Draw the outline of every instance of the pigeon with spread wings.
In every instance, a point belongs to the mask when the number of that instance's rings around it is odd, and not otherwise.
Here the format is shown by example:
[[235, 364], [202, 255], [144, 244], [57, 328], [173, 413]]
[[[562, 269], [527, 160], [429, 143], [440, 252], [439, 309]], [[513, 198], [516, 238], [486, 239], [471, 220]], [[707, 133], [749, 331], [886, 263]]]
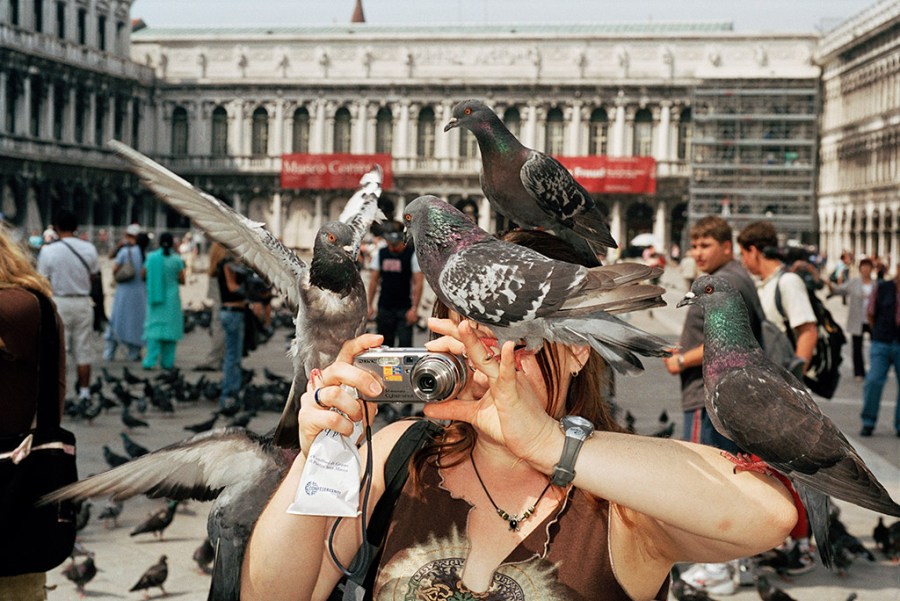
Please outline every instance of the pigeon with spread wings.
[[159, 198], [192, 220], [212, 239], [224, 245], [238, 258], [268, 280], [296, 313], [294, 339], [290, 345], [294, 371], [293, 385], [275, 434], [275, 441], [279, 446], [294, 447], [298, 446], [297, 419], [300, 392], [312, 368], [327, 366], [334, 359], [345, 341], [364, 333], [367, 315], [367, 301], [364, 285], [355, 266], [361, 243], [372, 222], [384, 218], [376, 204], [381, 193], [382, 170], [377, 166], [361, 177], [359, 189], [348, 202], [339, 220], [324, 224], [316, 235], [312, 258], [308, 266], [260, 223], [251, 220], [140, 153], [121, 143], [111, 141], [110, 145]]

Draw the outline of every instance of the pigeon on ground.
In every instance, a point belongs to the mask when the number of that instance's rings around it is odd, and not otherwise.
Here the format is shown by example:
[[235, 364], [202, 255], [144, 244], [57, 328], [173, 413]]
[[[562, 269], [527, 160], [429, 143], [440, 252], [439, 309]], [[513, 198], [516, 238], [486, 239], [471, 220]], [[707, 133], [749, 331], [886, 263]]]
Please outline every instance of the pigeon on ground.
[[123, 408], [120, 418], [123, 424], [130, 430], [135, 428], [144, 427], [149, 427], [148, 423], [142, 420], [131, 415], [127, 408]]
[[215, 499], [207, 521], [207, 531], [216, 553], [209, 598], [218, 601], [239, 601], [240, 572], [245, 548], [254, 523], [290, 466], [296, 454], [273, 445], [271, 436], [261, 437], [239, 428], [225, 428], [203, 433], [148, 454], [120, 467], [88, 478], [47, 495], [40, 502], [54, 502], [64, 499], [110, 496], [114, 500], [125, 500], [136, 495], [145, 494], [153, 498], [194, 499], [204, 501]]
[[113, 527], [118, 527], [117, 519], [123, 509], [124, 504], [120, 501], [115, 502], [113, 501], [108, 501], [101, 512], [98, 517], [99, 520], [103, 521], [106, 527], [110, 529], [110, 520], [112, 521]]
[[[176, 500], [169, 500], [166, 507], [150, 515], [147, 520], [137, 526], [130, 532], [130, 536], [134, 536], [146, 533], [152, 533], [156, 539], [162, 540], [164, 535], [164, 531], [173, 521], [174, 515], [180, 501]], [[121, 499], [116, 494], [111, 497], [116, 500]]]
[[145, 384], [150, 381], [147, 379], [141, 378], [131, 373], [127, 367], [123, 367], [122, 374], [123, 378], [127, 384], [132, 385]]
[[879, 516], [877, 523], [873, 530], [872, 537], [878, 549], [884, 553], [886, 553], [890, 540], [889, 528], [885, 525], [883, 516]]
[[104, 445], [102, 447], [104, 458], [108, 465], [112, 468], [117, 467], [126, 463], [131, 459], [127, 458], [112, 451], [108, 445]]
[[823, 414], [805, 386], [786, 370], [769, 359], [759, 346], [751, 331], [746, 306], [739, 294], [725, 279], [714, 275], [700, 277], [693, 283], [691, 290], [677, 306], [696, 304], [705, 309], [703, 375], [706, 392], [706, 409], [715, 428], [745, 451], [754, 455], [765, 464], [735, 458], [737, 469], [765, 470], [767, 466], [783, 474], [792, 482], [807, 510], [811, 528], [824, 564], [831, 566], [831, 546], [828, 541], [829, 495], [880, 513], [900, 516], [900, 508], [868, 468], [850, 443], [828, 417]]
[[613, 367], [622, 373], [636, 373], [644, 368], [635, 353], [647, 356], [667, 356], [671, 344], [610, 315], [664, 305], [661, 287], [637, 282], [658, 275], [659, 271], [638, 263], [624, 263], [592, 268], [550, 259], [529, 248], [499, 240], [477, 226], [460, 211], [434, 196], [421, 196], [407, 205], [404, 216], [408, 236], [412, 238], [421, 269], [429, 285], [441, 301], [462, 316], [491, 328], [500, 342], [523, 339], [528, 349], [539, 348], [544, 341], [591, 346]]
[[360, 188], [348, 202], [339, 220], [327, 223], [320, 228], [315, 239], [312, 259], [309, 266], [264, 228], [263, 224], [252, 221], [135, 150], [113, 140], [109, 144], [160, 199], [188, 217], [212, 239], [218, 241], [273, 285], [289, 307], [296, 312], [295, 333], [290, 352], [293, 362], [293, 384], [275, 434], [275, 441], [280, 447], [299, 447], [297, 417], [300, 393], [305, 387], [308, 375], [316, 367], [323, 368], [334, 360], [344, 342], [365, 332], [367, 313], [367, 299], [364, 285], [356, 267], [361, 243], [373, 221], [383, 217], [377, 206], [383, 175], [378, 165], [360, 179]]
[[69, 580], [75, 583], [80, 597], [85, 597], [85, 585], [96, 576], [97, 570], [94, 560], [92, 556], [88, 556], [81, 564], [76, 564], [74, 561], [63, 570], [63, 575]]
[[632, 433], [636, 433], [635, 426], [636, 419], [634, 415], [630, 411], [626, 411], [626, 414], [624, 419], [625, 423], [625, 428], [627, 432]]
[[857, 557], [863, 557], [871, 562], [877, 561], [874, 554], [864, 546], [860, 540], [849, 532], [846, 526], [840, 519], [840, 509], [836, 506], [832, 506], [832, 511], [829, 517], [828, 534], [829, 539], [835, 552], [833, 554], [837, 558], [839, 554], [843, 555], [846, 559], [848, 564]]
[[480, 147], [482, 162], [481, 185], [486, 197], [497, 211], [520, 226], [551, 230], [571, 244], [584, 258], [590, 266], [599, 265], [597, 254], [605, 255], [608, 248], [618, 247], [606, 223], [605, 217], [590, 195], [555, 158], [522, 145], [491, 109], [479, 100], [465, 100], [452, 108], [452, 117], [444, 128], [445, 132], [457, 127], [463, 127], [473, 133]]
[[219, 413], [215, 412], [210, 419], [196, 424], [185, 426], [184, 429], [192, 432], [197, 433], [205, 432], [211, 430], [214, 426], [219, 417]]
[[123, 442], [123, 446], [127, 454], [133, 459], [149, 453], [149, 449], [142, 446], [137, 443], [124, 432], [119, 434]]
[[165, 597], [167, 594], [163, 586], [168, 575], [167, 560], [167, 556], [163, 555], [158, 562], [152, 566], [141, 576], [139, 580], [129, 591], [132, 592], [140, 590], [144, 590], [144, 600], [148, 599], [147, 589], [159, 587]]
[[762, 601], [797, 601], [789, 595], [783, 590], [770, 584], [766, 576], [758, 574], [756, 582], [756, 589]]
[[91, 514], [92, 504], [88, 501], [83, 501], [78, 507], [75, 517], [75, 526], [76, 532], [79, 532], [85, 528], [89, 522]]
[[661, 438], [671, 438], [674, 433], [675, 425], [674, 421], [662, 426], [657, 430], [651, 434], [652, 437]]
[[199, 547], [197, 547], [193, 553], [192, 557], [199, 569], [201, 573], [208, 575], [212, 573], [211, 565], [215, 558], [215, 550], [210, 541], [209, 537], [206, 537]]

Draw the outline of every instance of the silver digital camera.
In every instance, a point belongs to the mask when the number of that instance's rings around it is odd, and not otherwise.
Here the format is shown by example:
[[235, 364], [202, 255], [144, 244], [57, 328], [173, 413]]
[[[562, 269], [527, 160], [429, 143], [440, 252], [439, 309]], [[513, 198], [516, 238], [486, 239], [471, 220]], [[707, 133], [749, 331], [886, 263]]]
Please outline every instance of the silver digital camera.
[[353, 364], [374, 374], [383, 384], [383, 391], [381, 395], [371, 397], [360, 393], [360, 397], [368, 401], [409, 403], [441, 401], [453, 398], [463, 389], [467, 380], [467, 366], [462, 358], [454, 354], [439, 352], [430, 352], [423, 348], [401, 348], [381, 347], [369, 350], [355, 357]]

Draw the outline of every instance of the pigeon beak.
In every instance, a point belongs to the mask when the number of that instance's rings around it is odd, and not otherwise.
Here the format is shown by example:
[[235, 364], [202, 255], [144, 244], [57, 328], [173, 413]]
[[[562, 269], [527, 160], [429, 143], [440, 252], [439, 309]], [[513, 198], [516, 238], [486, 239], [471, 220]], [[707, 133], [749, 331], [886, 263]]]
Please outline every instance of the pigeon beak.
[[447, 132], [450, 130], [459, 126], [459, 119], [454, 117], [453, 119], [452, 117], [444, 127], [443, 132]]
[[676, 304], [676, 308], [678, 308], [695, 303], [696, 295], [692, 292], [689, 291], [681, 301]]
[[353, 247], [350, 245], [340, 247], [349, 254], [352, 253]]

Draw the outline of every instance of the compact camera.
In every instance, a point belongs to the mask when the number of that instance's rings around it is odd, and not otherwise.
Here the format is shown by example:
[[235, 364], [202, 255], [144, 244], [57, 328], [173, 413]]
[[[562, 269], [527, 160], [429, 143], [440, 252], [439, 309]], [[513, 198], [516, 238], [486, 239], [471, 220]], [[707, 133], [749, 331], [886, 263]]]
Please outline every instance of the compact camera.
[[383, 394], [373, 397], [360, 394], [366, 401], [408, 403], [442, 401], [456, 397], [467, 382], [467, 366], [462, 358], [454, 354], [439, 352], [430, 352], [423, 348], [402, 348], [378, 347], [367, 351], [355, 357], [353, 364], [374, 374], [383, 384]]

